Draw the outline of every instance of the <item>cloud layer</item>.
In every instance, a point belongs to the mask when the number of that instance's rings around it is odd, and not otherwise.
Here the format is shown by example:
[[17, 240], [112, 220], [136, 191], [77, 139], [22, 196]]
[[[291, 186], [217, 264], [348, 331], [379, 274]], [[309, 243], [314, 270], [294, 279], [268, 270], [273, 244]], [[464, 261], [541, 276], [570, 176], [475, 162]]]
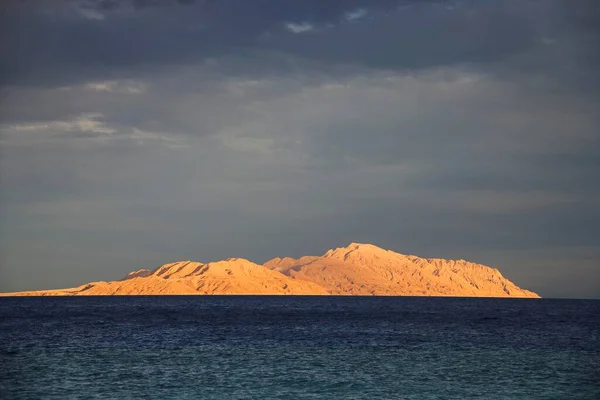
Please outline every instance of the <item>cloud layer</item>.
[[16, 2], [5, 8], [0, 86], [0, 291], [69, 286], [97, 279], [112, 279], [127, 271], [179, 259], [206, 261], [239, 255], [260, 262], [274, 256], [316, 254], [351, 241], [370, 242], [402, 252], [449, 258], [463, 258], [496, 266], [512, 280], [545, 296], [600, 296], [600, 231], [599, 86], [597, 77], [600, 12], [594, 2], [538, 1], [306, 1], [255, 1], [241, 2], [63, 1], [34, 8]]

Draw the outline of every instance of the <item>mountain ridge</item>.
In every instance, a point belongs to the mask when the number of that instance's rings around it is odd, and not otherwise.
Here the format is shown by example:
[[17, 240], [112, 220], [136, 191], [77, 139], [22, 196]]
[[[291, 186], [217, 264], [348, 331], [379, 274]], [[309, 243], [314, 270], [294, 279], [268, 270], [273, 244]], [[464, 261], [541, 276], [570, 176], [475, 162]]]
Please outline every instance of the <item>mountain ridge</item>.
[[260, 265], [246, 259], [233, 257], [218, 261], [205, 263], [188, 260], [164, 264], [154, 269], [140, 269], [129, 273], [119, 280], [92, 282], [74, 288], [6, 293], [0, 295], [12, 296], [111, 295], [361, 295], [418, 296], [499, 297], [518, 297], [539, 298], [537, 294], [519, 287], [504, 277], [498, 269], [464, 260], [449, 260], [437, 258], [426, 258], [398, 253], [369, 244], [352, 242], [347, 246], [330, 249], [320, 256], [303, 256], [297, 259], [289, 257], [276, 257]]
[[332, 294], [371, 295], [448, 296], [503, 297], [539, 297], [537, 294], [519, 287], [504, 277], [498, 269], [462, 260], [448, 260], [437, 258], [423, 258], [412, 255], [407, 255], [383, 249], [371, 244], [352, 243], [348, 246], [328, 250], [322, 257], [305, 257], [277, 262], [267, 261], [264, 265], [268, 268], [275, 268], [286, 276], [316, 283], [324, 287]]

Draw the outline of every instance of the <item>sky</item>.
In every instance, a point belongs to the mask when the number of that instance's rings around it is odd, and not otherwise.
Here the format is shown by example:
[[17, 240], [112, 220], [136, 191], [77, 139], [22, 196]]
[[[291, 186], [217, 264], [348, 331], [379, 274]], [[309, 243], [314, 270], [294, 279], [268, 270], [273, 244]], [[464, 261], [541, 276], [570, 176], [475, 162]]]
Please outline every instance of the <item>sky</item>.
[[446, 1], [370, 0], [213, 0], [181, 1], [123, 0], [4, 1], [0, 13], [0, 292], [70, 287], [92, 281], [119, 279], [130, 271], [180, 260], [212, 261], [239, 256], [260, 263], [277, 256], [317, 255], [352, 242], [370, 243], [405, 254], [467, 260], [493, 266], [518, 285], [548, 297], [600, 297], [600, 43], [600, 4], [595, 0], [450, 0]]

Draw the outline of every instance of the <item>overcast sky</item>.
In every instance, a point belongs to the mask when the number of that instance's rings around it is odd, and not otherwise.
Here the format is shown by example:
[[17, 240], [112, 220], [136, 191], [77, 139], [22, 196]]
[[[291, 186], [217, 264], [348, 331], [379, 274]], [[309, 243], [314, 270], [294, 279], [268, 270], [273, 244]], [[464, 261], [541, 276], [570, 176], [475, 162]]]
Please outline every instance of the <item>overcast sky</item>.
[[368, 242], [394, 251], [428, 257], [459, 258], [494, 266], [515, 283], [549, 297], [600, 297], [600, 34], [600, 4], [595, 0], [523, 0], [471, 1], [345, 0], [51, 1], [3, 2], [0, 21], [0, 291], [70, 287], [91, 281], [118, 279], [129, 271], [186, 259], [207, 262], [237, 255], [261, 263], [276, 256], [317, 255], [352, 242]]

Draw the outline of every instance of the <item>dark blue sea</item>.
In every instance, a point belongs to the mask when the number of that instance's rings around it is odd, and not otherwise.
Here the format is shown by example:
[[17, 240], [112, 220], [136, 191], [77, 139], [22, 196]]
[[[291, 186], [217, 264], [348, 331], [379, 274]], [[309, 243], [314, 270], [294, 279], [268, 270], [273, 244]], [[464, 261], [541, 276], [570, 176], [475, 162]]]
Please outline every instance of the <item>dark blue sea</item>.
[[151, 297], [0, 298], [0, 398], [9, 399], [600, 399], [600, 300], [550, 300], [381, 297], [255, 297], [254, 296]]

